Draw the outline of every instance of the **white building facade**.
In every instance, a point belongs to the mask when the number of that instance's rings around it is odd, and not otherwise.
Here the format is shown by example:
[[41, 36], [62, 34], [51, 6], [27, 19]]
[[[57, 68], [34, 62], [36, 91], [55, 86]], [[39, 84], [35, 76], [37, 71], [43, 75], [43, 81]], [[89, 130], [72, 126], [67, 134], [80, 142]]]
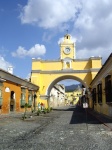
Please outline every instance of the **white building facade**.
[[55, 108], [53, 107], [64, 106], [65, 104], [65, 86], [60, 84], [55, 84], [57, 85], [54, 85], [50, 93], [50, 95], [49, 106]]

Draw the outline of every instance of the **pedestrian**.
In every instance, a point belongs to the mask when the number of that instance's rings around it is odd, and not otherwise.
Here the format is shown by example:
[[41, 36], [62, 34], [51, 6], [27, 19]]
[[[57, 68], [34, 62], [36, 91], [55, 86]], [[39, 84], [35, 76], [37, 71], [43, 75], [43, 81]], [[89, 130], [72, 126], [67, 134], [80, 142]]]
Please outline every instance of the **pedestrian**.
[[43, 105], [44, 105], [41, 101], [41, 109], [43, 112]]
[[41, 110], [41, 106], [39, 101], [38, 106], [38, 110]]

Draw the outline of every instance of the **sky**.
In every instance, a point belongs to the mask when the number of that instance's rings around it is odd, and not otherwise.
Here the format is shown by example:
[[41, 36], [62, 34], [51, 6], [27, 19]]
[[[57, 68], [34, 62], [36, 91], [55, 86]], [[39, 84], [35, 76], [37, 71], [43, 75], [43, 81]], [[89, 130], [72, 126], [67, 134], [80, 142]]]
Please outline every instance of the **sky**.
[[14, 75], [18, 76], [21, 78], [27, 78], [31, 72], [31, 68], [32, 58], [40, 58], [46, 60], [50, 60], [59, 59], [60, 51], [59, 42], [67, 32], [71, 35], [76, 45], [76, 58], [88, 58], [92, 56], [102, 56], [102, 65], [109, 56], [112, 51], [112, 0], [55, 0], [57, 1], [51, 0], [0, 0], [0, 67], [5, 70], [7, 70], [8, 66], [13, 66], [14, 70]]

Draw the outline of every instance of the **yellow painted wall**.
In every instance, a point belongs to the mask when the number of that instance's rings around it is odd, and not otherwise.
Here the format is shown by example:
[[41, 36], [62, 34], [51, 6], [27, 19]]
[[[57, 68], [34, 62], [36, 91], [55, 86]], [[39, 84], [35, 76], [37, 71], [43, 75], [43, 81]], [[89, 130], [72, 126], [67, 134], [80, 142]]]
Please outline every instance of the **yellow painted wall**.
[[99, 60], [94, 60], [93, 58], [92, 63], [92, 68], [101, 68], [102, 64], [101, 66], [101, 59]]
[[[37, 73], [37, 77], [36, 79], [35, 76], [33, 79], [34, 74], [32, 74], [32, 80], [30, 80], [34, 83], [39, 85], [40, 87], [40, 89], [39, 90], [42, 95], [45, 94], [45, 93], [47, 89], [50, 84], [51, 83], [56, 79], [63, 76], [68, 75], [68, 74], [60, 74], [62, 75], [58, 74], [41, 74], [41, 79], [40, 77], [38, 78], [38, 74]], [[79, 74], [75, 74], [69, 73], [69, 75], [74, 76], [72, 77], [76, 77], [81, 79], [85, 82], [86, 82], [88, 86], [89, 86], [91, 79], [91, 74], [90, 73], [86, 74], [86, 73]], [[39, 83], [37, 79], [37, 78], [39, 79]]]
[[[32, 70], [44, 70], [42, 71], [53, 70], [51, 71], [55, 70], [59, 70], [63, 69], [63, 63], [60, 61], [55, 61], [55, 62], [53, 61], [49, 62], [51, 61], [46, 62], [48, 61], [43, 61], [39, 60], [41, 61], [37, 60], [33, 60], [32, 63]], [[73, 60], [71, 65], [74, 70], [84, 70], [94, 68], [101, 68], [101, 61], [100, 59], [98, 60], [89, 60], [81, 61], [77, 61]]]
[[[62, 69], [62, 61], [60, 65], [60, 62], [56, 61], [58, 62], [50, 62], [44, 61], [45, 62], [40, 61], [42, 62], [36, 61], [38, 62], [35, 61], [33, 62], [32, 63], [32, 70], [36, 70], [34, 69], [38, 70], [36, 69], [41, 70], [48, 70], [49, 67], [49, 70], [58, 70]], [[50, 64], [52, 63], [52, 65]], [[58, 66], [58, 67], [57, 68], [57, 66]]]
[[[59, 73], [55, 74], [51, 74], [45, 73], [47, 74], [43, 73], [45, 74], [41, 73], [42, 74], [38, 73], [32, 73], [31, 82], [39, 86], [40, 87], [39, 91], [40, 95], [46, 95], [46, 92], [49, 86], [52, 82], [58, 78], [63, 76], [63, 80], [64, 78], [64, 76], [69, 75], [73, 76], [75, 78], [73, 79], [78, 78], [84, 82], [85, 82], [88, 87], [89, 87], [91, 80], [92, 82], [93, 76], [92, 77], [91, 73], [77, 73], [75, 74], [71, 73], [67, 74], [69, 73], [57, 74]], [[51, 64], [52, 66], [52, 63]]]
[[[98, 97], [97, 84], [98, 86], [99, 82], [93, 83], [97, 86], [95, 86], [92, 88], [96, 88], [96, 94], [97, 92], [96, 96], [97, 100], [95, 105], [94, 103], [94, 110], [107, 116], [108, 116], [112, 117], [112, 105], [107, 103], [106, 102], [105, 89], [104, 91], [105, 87], [105, 77], [100, 80], [100, 83], [102, 83], [102, 102], [100, 105], [98, 102]], [[109, 74], [112, 76], [112, 75], [111, 71]], [[111, 108], [111, 113], [109, 112], [110, 110]], [[100, 73], [99, 76], [102, 76]], [[112, 80], [111, 78], [111, 82], [112, 84]]]
[[[67, 98], [66, 104], [67, 103], [68, 103], [69, 100], [69, 103], [73, 101], [73, 104], [73, 105], [77, 104], [80, 98], [79, 99], [80, 95], [81, 97], [82, 91], [81, 91], [75, 90], [77, 91], [70, 92], [66, 92]], [[74, 102], [73, 100], [75, 98]], [[77, 96], [77, 94], [78, 94], [78, 95]]]
[[73, 68], [77, 70], [88, 69], [89, 69], [93, 66], [91, 66], [91, 62], [89, 61], [81, 61], [83, 62], [79, 61], [76, 61], [72, 63]]

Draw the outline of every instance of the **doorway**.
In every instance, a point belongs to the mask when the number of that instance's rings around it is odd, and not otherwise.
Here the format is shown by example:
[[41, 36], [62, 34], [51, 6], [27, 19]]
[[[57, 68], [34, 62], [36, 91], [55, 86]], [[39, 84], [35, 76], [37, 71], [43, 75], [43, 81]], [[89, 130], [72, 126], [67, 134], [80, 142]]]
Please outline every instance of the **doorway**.
[[13, 112], [14, 111], [15, 103], [15, 92], [13, 91], [11, 91], [10, 100], [10, 111]]

